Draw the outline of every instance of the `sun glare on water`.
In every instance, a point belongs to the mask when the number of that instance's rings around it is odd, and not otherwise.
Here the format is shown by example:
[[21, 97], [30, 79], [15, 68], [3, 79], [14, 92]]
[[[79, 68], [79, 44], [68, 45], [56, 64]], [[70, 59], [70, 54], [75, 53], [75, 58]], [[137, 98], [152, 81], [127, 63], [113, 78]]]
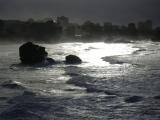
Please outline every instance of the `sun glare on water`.
[[100, 42], [98, 43], [73, 43], [68, 46], [69, 48], [73, 50], [73, 54], [77, 54], [86, 64], [84, 65], [91, 66], [104, 66], [109, 65], [109, 63], [102, 60], [102, 57], [108, 56], [112, 56], [123, 55], [130, 54], [134, 51], [138, 49], [137, 48], [133, 48], [133, 45], [132, 44], [116, 43], [110, 44], [112, 43], [106, 43]]

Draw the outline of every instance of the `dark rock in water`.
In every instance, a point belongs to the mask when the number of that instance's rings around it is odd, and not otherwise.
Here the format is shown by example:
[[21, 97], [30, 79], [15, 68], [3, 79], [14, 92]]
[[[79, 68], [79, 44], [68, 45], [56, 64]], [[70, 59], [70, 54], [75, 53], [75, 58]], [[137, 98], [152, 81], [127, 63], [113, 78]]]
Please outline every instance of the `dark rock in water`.
[[154, 96], [154, 99], [156, 99], [160, 100], [160, 95], [158, 96]]
[[28, 42], [26, 43], [21, 46], [20, 45], [19, 51], [20, 59], [22, 63], [27, 64], [33, 64], [41, 62], [45, 60], [48, 54], [45, 50], [45, 47], [42, 47], [38, 45], [36, 45], [31, 42]]
[[72, 92], [72, 91], [76, 91], [76, 89], [71, 89], [73, 88], [69, 89], [65, 89], [65, 91]]
[[85, 90], [89, 93], [94, 93], [92, 92], [98, 93], [103, 92], [105, 91], [101, 90], [91, 87], [89, 87]]
[[33, 96], [37, 95], [33, 92], [29, 91], [24, 91], [23, 94], [24, 96], [28, 95], [26, 96], [30, 95], [28, 96]]
[[55, 64], [57, 62], [55, 60], [51, 58], [48, 58], [46, 59], [48, 63], [49, 62], [51, 64]]
[[108, 95], [119, 95], [111, 91], [105, 91], [104, 93]]
[[20, 59], [22, 63], [23, 64], [27, 64], [31, 65], [39, 63], [45, 64], [49, 65], [47, 64], [54, 64], [55, 62], [55, 60], [51, 58], [47, 58], [48, 54], [45, 50], [45, 47], [44, 47], [37, 45], [36, 45], [31, 42], [28, 42], [26, 43], [21, 46], [20, 45], [19, 51]]
[[67, 55], [65, 59], [66, 59], [65, 63], [66, 61], [66, 64], [81, 64], [82, 62], [82, 61], [78, 56], [72, 55], [68, 55], [68, 57]]
[[126, 97], [125, 102], [129, 103], [133, 103], [137, 102], [142, 101], [143, 97], [139, 96], [132, 96], [127, 98]]
[[25, 87], [23, 87], [20, 83], [12, 81], [7, 81], [5, 82], [0, 86], [11, 89], [25, 89]]

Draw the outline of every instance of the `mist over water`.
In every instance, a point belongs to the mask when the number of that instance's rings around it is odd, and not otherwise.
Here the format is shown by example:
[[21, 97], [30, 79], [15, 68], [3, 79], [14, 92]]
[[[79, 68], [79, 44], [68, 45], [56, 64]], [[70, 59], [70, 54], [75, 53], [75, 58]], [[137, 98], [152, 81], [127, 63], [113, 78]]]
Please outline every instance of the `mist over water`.
[[[22, 66], [18, 65], [20, 63], [18, 49], [21, 44], [6, 44], [0, 45], [0, 116], [0, 120], [43, 120], [83, 120], [107, 120], [105, 119], [114, 120], [140, 120], [144, 119], [152, 120], [156, 120], [160, 119], [160, 104], [159, 100], [160, 84], [159, 77], [160, 79], [160, 65], [158, 64], [160, 59], [160, 42], [152, 42], [148, 41], [146, 42], [140, 41], [142, 42], [124, 43], [105, 43], [101, 42], [89, 43], [68, 43], [46, 44], [39, 44], [47, 48], [49, 56], [59, 62], [59, 64], [43, 67]], [[83, 61], [83, 63], [79, 65], [68, 65], [64, 64], [65, 56], [70, 54], [78, 55]]]

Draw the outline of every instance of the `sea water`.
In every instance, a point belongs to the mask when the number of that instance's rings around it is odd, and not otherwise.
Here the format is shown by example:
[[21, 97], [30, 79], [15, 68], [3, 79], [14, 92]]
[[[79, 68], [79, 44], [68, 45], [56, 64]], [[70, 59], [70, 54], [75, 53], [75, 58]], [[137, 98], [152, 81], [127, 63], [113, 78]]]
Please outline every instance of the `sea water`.
[[[101, 42], [89, 43], [69, 43], [47, 44], [39, 44], [45, 47], [48, 52], [50, 57], [58, 61], [58, 64], [50, 66], [22, 66], [18, 64], [20, 63], [19, 56], [19, 52], [18, 50], [21, 44], [1, 44], [0, 47], [0, 120], [160, 120], [160, 63], [159, 65], [160, 58], [160, 43], [156, 42], [142, 41], [141, 42], [125, 43], [105, 43]], [[64, 64], [65, 56], [72, 54], [79, 56], [83, 61], [83, 63], [78, 65], [68, 65]]]

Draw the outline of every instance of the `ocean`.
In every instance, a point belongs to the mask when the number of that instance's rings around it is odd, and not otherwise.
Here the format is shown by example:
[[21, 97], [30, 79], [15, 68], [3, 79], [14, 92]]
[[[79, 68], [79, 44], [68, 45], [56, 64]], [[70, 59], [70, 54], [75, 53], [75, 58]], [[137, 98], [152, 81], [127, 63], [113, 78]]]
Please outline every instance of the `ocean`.
[[[105, 43], [101, 42], [87, 43], [68, 43], [46, 44], [38, 44], [45, 47], [48, 52], [48, 56], [58, 61], [58, 64], [45, 66], [24, 66], [20, 65], [19, 54], [19, 48], [23, 43], [16, 44], [2, 43], [0, 45], [0, 120], [160, 120], [160, 42], [142, 41], [137, 42], [125, 43]], [[82, 59], [83, 63], [78, 65], [68, 65], [64, 64], [65, 56], [72, 54], [79, 56]]]

